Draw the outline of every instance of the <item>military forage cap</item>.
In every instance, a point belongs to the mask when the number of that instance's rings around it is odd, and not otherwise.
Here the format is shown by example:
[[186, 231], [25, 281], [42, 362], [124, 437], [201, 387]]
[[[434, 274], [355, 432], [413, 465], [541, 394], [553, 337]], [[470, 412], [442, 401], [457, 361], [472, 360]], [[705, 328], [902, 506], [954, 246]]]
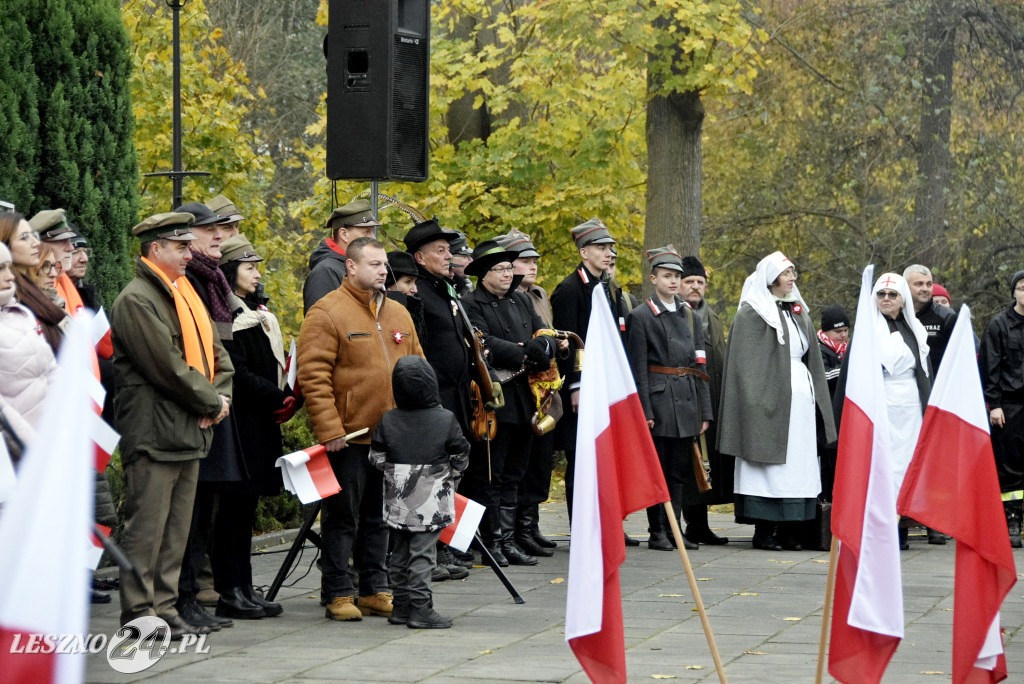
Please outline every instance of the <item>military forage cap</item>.
[[193, 214], [181, 212], [171, 212], [153, 215], [135, 226], [132, 231], [133, 235], [144, 243], [162, 239], [177, 241], [194, 241], [195, 237], [190, 228], [194, 221]]
[[224, 240], [221, 244], [221, 257], [218, 263], [222, 265], [232, 261], [245, 262], [258, 262], [263, 260], [249, 241], [244, 235], [239, 234]]
[[497, 238], [498, 241], [504, 249], [518, 252], [518, 258], [537, 257], [541, 257], [531, 240], [530, 236], [514, 228], [506, 234]]
[[572, 228], [571, 233], [578, 249], [590, 244], [598, 244], [615, 243], [608, 229], [599, 218], [592, 218], [584, 223]]
[[41, 240], [46, 241], [57, 241], [71, 239], [75, 234], [74, 230], [68, 225], [64, 209], [57, 209], [41, 211], [29, 220], [31, 227], [38, 232]]
[[466, 234], [460, 231], [446, 228], [443, 228], [444, 231], [455, 235], [455, 237], [450, 243], [450, 250], [453, 256], [459, 255], [468, 256], [472, 255], [473, 251], [469, 246]]
[[206, 205], [200, 202], [191, 202], [177, 207], [177, 212], [191, 213], [194, 217], [193, 227], [208, 226], [225, 223], [229, 222], [228, 221], [212, 212]]
[[206, 202], [206, 206], [214, 213], [218, 216], [227, 219], [227, 222], [233, 222], [246, 219], [238, 211], [234, 203], [223, 195], [219, 195]]
[[360, 199], [340, 207], [335, 208], [327, 220], [326, 227], [330, 230], [335, 230], [342, 227], [365, 226], [379, 226], [380, 224], [373, 216], [369, 200]]
[[680, 272], [683, 272], [682, 259], [671, 243], [664, 247], [647, 250], [646, 254], [652, 271], [656, 268], [666, 268]]

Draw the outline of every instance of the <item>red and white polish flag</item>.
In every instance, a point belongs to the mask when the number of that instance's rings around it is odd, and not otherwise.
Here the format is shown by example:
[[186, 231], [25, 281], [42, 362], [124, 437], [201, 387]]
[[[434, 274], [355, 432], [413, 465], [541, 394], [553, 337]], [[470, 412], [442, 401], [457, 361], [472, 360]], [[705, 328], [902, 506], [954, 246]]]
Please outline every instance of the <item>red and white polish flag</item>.
[[[72, 320], [58, 356], [58, 370], [52, 390], [47, 394], [40, 423], [52, 427], [39, 433], [20, 460], [17, 485], [0, 514], [0, 585], [4, 590], [0, 592], [0, 682], [83, 682], [86, 657], [81, 654], [21, 653], [31, 634], [86, 635], [88, 630], [89, 599], [85, 568], [88, 562], [88, 539], [92, 535], [94, 483], [92, 440], [81, 427], [93, 414], [88, 384], [92, 357], [91, 314], [83, 310]], [[11, 649], [16, 640], [23, 646], [19, 649]]]
[[338, 493], [342, 489], [335, 476], [323, 445], [318, 445], [277, 458], [276, 464], [281, 470], [283, 482], [286, 489], [296, 495], [304, 505]]
[[587, 348], [581, 379], [575, 470], [572, 535], [570, 545], [565, 632], [567, 642], [592, 682], [615, 683], [627, 681], [619, 570], [625, 556], [622, 522], [628, 514], [668, 500], [668, 491], [603, 284], [594, 287], [586, 342]]
[[1008, 676], [1000, 631], [999, 607], [1016, 581], [1015, 563], [1009, 540], [990, 438], [988, 417], [976, 360], [968, 306], [963, 304], [932, 389], [915, 453], [907, 472], [898, 503], [899, 512], [956, 538], [952, 663], [954, 684], [1002, 681]]
[[289, 353], [286, 364], [287, 380], [287, 384], [294, 394], [298, 394], [296, 391], [297, 381], [297, 349], [295, 340], [293, 339], [290, 345]]
[[875, 321], [876, 310], [871, 293], [874, 267], [870, 265], [863, 271], [853, 344], [849, 347], [847, 392], [843, 408], [832, 509], [832, 530], [839, 542], [829, 654], [829, 672], [841, 683], [875, 684], [880, 681], [904, 634], [904, 622], [896, 506], [896, 495], [889, 441], [889, 426]]
[[479, 503], [456, 493], [455, 498], [455, 520], [441, 531], [440, 540], [449, 546], [463, 552], [467, 551], [478, 529], [485, 507]]

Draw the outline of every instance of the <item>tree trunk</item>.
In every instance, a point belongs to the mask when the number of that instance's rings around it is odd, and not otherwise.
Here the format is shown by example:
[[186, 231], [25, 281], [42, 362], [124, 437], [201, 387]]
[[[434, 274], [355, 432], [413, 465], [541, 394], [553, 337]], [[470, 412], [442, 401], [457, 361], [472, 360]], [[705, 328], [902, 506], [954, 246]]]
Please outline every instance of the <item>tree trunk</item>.
[[[648, 155], [648, 174], [646, 194], [646, 223], [644, 247], [650, 249], [673, 244], [681, 256], [691, 255], [699, 256], [701, 242], [703, 209], [702, 204], [702, 124], [705, 114], [699, 91], [654, 96], [647, 105], [646, 136]], [[648, 91], [653, 90], [650, 75], [648, 75]], [[645, 278], [645, 292], [649, 289]]]
[[918, 165], [919, 185], [916, 195], [914, 218], [914, 233], [920, 245], [920, 262], [933, 267], [938, 264], [944, 251], [943, 238], [946, 228], [947, 194], [950, 172], [950, 133], [953, 98], [953, 75], [955, 32], [954, 17], [948, 17], [936, 3], [929, 12], [922, 51], [922, 99], [918, 146]]

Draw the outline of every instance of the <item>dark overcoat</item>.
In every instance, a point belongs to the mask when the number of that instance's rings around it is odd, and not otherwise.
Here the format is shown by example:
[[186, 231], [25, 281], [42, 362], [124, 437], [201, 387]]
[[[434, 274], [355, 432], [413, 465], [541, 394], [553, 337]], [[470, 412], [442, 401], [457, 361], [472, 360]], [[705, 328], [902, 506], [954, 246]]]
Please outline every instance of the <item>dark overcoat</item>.
[[419, 298], [423, 303], [423, 319], [426, 336], [421, 341], [424, 355], [436, 374], [443, 407], [453, 412], [466, 433], [470, 434], [469, 426], [472, 413], [470, 398], [470, 353], [466, 342], [467, 330], [455, 307], [456, 297], [454, 288], [447, 280], [434, 276], [421, 268], [417, 284]]
[[[464, 301], [471, 323], [485, 334], [485, 347], [489, 350], [488, 363], [493, 369], [516, 371], [522, 368], [524, 361], [524, 352], [522, 344], [532, 339], [534, 332], [545, 326], [535, 311], [528, 295], [514, 290], [505, 296], [499, 297], [493, 294], [483, 286], [479, 286], [466, 296]], [[535, 411], [535, 404], [529, 387], [527, 373], [501, 385], [506, 404], [496, 412], [498, 423], [527, 424]]]
[[286, 386], [282, 389], [279, 379], [281, 370], [267, 331], [255, 313], [260, 311], [254, 302], [245, 300], [247, 314], [237, 317], [232, 340], [224, 342], [235, 368], [234, 383], [234, 405], [231, 412], [235, 415], [241, 450], [249, 478], [238, 484], [240, 490], [261, 495], [277, 495], [282, 483], [280, 472], [274, 463], [282, 453], [282, 428], [275, 420], [273, 412], [281, 408], [283, 401], [292, 393]]
[[653, 365], [677, 368], [698, 368], [696, 350], [704, 350], [702, 326], [687, 305], [677, 297], [675, 311], [669, 311], [657, 297], [651, 297], [633, 310], [626, 319], [626, 351], [646, 419], [654, 421], [652, 435], [656, 437], [681, 438], [699, 435], [702, 421], [710, 421], [713, 416], [709, 383], [692, 375], [680, 376], [651, 372], [648, 367]]
[[[792, 397], [789, 325], [783, 324], [786, 344], [778, 344], [777, 333], [746, 303], [742, 303], [730, 330], [719, 414], [717, 441], [719, 451], [756, 463], [781, 464], [786, 462], [790, 411]], [[829, 394], [820, 353], [817, 347], [815, 330], [806, 310], [792, 316], [807, 338], [809, 351], [802, 358], [810, 373], [817, 411], [821, 418], [824, 434], [818, 442], [828, 444], [837, 441]]]

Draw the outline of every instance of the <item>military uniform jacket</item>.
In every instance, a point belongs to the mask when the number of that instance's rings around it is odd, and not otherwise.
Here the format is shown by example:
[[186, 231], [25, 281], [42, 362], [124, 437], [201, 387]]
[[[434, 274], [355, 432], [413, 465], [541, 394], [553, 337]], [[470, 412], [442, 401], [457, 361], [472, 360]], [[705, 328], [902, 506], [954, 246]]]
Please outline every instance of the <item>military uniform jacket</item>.
[[[512, 292], [502, 297], [495, 296], [482, 285], [466, 296], [465, 305], [471, 322], [484, 333], [486, 347], [489, 351], [488, 362], [492, 368], [513, 371], [523, 368], [524, 351], [521, 345], [532, 338], [535, 331], [544, 327], [543, 323], [526, 294], [516, 291], [514, 279]], [[498, 422], [527, 424], [535, 411], [535, 404], [528, 383], [528, 378], [525, 373], [502, 385], [506, 405], [496, 412]]]
[[136, 260], [136, 277], [126, 286], [112, 306], [110, 318], [117, 392], [114, 402], [116, 426], [121, 435], [122, 462], [126, 464], [144, 456], [156, 461], [180, 461], [206, 457], [212, 443], [214, 428], [199, 429], [198, 418], [202, 416], [215, 417], [221, 410], [221, 395], [231, 397], [234, 370], [227, 352], [214, 334], [213, 382], [203, 372], [188, 365], [185, 358], [181, 329], [172, 294], [162, 280], [141, 261]]
[[423, 316], [425, 335], [421, 342], [424, 354], [437, 376], [442, 406], [454, 413], [463, 427], [468, 430], [472, 413], [470, 402], [470, 353], [466, 341], [467, 332], [461, 316], [457, 313], [454, 289], [448, 282], [421, 269], [417, 283], [419, 299], [423, 302]]
[[438, 388], [425, 363], [403, 363], [394, 370], [392, 381], [396, 408], [385, 413], [374, 431], [368, 456], [370, 463], [384, 472], [383, 517], [389, 527], [415, 532], [441, 529], [454, 521], [454, 494], [460, 477], [468, 465], [470, 446], [453, 413], [440, 407]]
[[1006, 404], [1024, 404], [1024, 317], [1017, 313], [1012, 306], [996, 315], [989, 324], [983, 336], [979, 358], [985, 397], [990, 409], [1001, 408]]
[[941, 362], [956, 322], [956, 313], [946, 307], [929, 302], [915, 315], [927, 332], [928, 336], [927, 342], [929, 347], [929, 361], [931, 368], [931, 373], [930, 377], [934, 378]]
[[702, 326], [684, 301], [675, 297], [676, 311], [670, 311], [656, 296], [646, 300], [630, 313], [626, 321], [626, 351], [637, 388], [637, 392], [647, 420], [654, 420], [652, 435], [658, 437], [683, 438], [699, 435], [702, 421], [711, 421], [713, 414], [708, 382], [691, 375], [681, 376], [650, 372], [649, 365], [705, 370], [705, 364], [697, 365], [697, 359], [705, 354]]
[[[575, 271], [557, 285], [550, 298], [553, 323], [556, 329], [575, 332], [585, 344], [591, 310], [593, 290], [601, 280], [597, 277], [591, 274], [581, 262]], [[580, 373], [573, 370], [573, 354], [559, 362], [560, 371], [565, 378], [564, 390], [568, 392], [579, 388]], [[614, 318], [618, 320], [618, 312], [609, 299], [609, 306]]]

